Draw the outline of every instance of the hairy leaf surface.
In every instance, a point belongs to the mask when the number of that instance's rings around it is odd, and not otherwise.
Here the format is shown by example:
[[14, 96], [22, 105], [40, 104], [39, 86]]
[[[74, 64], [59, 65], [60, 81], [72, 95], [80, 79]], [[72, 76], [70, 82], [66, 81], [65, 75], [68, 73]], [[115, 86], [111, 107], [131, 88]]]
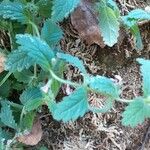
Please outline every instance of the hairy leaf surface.
[[40, 65], [40, 66], [46, 70], [49, 70], [50, 66], [51, 60], [54, 56], [54, 54], [52, 50], [45, 41], [44, 41], [37, 37], [33, 36], [29, 34], [23, 34], [25, 35], [19, 34], [15, 37], [17, 38], [17, 43], [21, 45], [19, 48], [21, 50], [27, 53], [27, 55], [31, 57], [31, 58], [35, 60], [36, 63]]
[[13, 72], [17, 71], [20, 72], [24, 69], [28, 69], [29, 67], [35, 63], [33, 59], [27, 55], [27, 53], [23, 51], [19, 50], [15, 50], [9, 54], [5, 64], [5, 70], [10, 70], [8, 71]]
[[114, 11], [109, 7], [102, 1], [101, 1], [99, 5], [99, 26], [105, 43], [106, 44], [111, 47], [116, 43], [117, 43], [117, 39], [119, 35], [119, 23]]
[[58, 45], [58, 43], [62, 37], [63, 32], [62, 31], [58, 25], [51, 20], [49, 19], [47, 20], [46, 20], [42, 29], [41, 34], [42, 38], [51, 46], [55, 46], [57, 43]]
[[33, 110], [37, 108], [41, 105], [43, 104], [43, 96], [42, 91], [38, 88], [30, 88], [26, 90], [21, 94], [20, 99], [21, 103], [25, 106], [25, 110], [28, 111], [29, 111]]
[[133, 10], [127, 14], [129, 15], [125, 16], [129, 19], [142, 20], [150, 20], [150, 13], [144, 10], [140, 9], [136, 9], [134, 10]]
[[62, 21], [65, 17], [68, 17], [69, 13], [70, 13], [76, 8], [80, 1], [81, 0], [64, 0], [66, 1], [62, 0], [54, 0], [52, 10], [52, 20], [56, 22], [58, 21]]
[[127, 106], [125, 110], [122, 115], [123, 116], [122, 123], [123, 125], [128, 126], [128, 125], [132, 127], [136, 127], [135, 126], [142, 123], [143, 121], [144, 123], [145, 118], [150, 117], [150, 106], [144, 103], [144, 102], [143, 98], [139, 97], [140, 98], [137, 98]]
[[120, 12], [118, 7], [116, 3], [116, 2], [113, 1], [115, 0], [108, 0], [106, 1], [108, 6], [114, 10], [116, 17], [119, 17], [120, 16]]
[[141, 64], [141, 67], [140, 68], [143, 80], [143, 87], [144, 97], [146, 97], [150, 96], [150, 60], [147, 60], [140, 58], [136, 60]]
[[130, 29], [132, 34], [133, 34], [134, 38], [134, 42], [136, 46], [136, 49], [141, 50], [143, 49], [143, 45], [141, 36], [139, 28], [137, 24], [133, 25]]
[[70, 95], [66, 97], [64, 97], [62, 101], [57, 104], [56, 103], [56, 107], [54, 111], [53, 113], [52, 111], [53, 117], [57, 120], [61, 120], [65, 122], [72, 120], [76, 120], [78, 117], [82, 117], [88, 110], [88, 108], [87, 93], [86, 89], [85, 89], [81, 87], [82, 88], [80, 88], [76, 90]]
[[141, 9], [136, 9], [128, 13], [128, 15], [122, 17], [122, 19], [125, 25], [129, 28], [135, 25], [136, 25], [137, 21], [144, 20], [150, 20], [150, 13], [148, 13], [148, 12]]
[[2, 122], [7, 126], [14, 129], [17, 129], [17, 125], [14, 119], [11, 108], [9, 107], [11, 106], [6, 103], [8, 102], [2, 101], [1, 104], [2, 105], [1, 110], [0, 117]]
[[0, 17], [1, 21], [0, 22], [0, 29], [3, 30], [8, 30], [10, 27], [10, 25], [8, 21], [3, 19], [4, 18]]
[[91, 77], [89, 80], [89, 85], [91, 89], [92, 87], [92, 89], [97, 91], [103, 94], [105, 94], [112, 97], [113, 98], [118, 98], [119, 96], [119, 90], [117, 85], [115, 85], [115, 83], [111, 80], [109, 78], [102, 76], [98, 76], [98, 75], [95, 77]]
[[75, 57], [69, 54], [59, 53], [57, 53], [58, 58], [60, 58], [64, 60], [74, 66], [78, 68], [82, 73], [86, 74], [86, 71], [82, 61], [78, 59], [80, 58], [76, 57]]
[[13, 73], [15, 78], [17, 79], [17, 81], [25, 83], [29, 83], [32, 79], [33, 77], [33, 73], [29, 70], [22, 70], [24, 71], [20, 72], [17, 71]]
[[28, 129], [26, 130], [31, 130], [33, 125], [34, 120], [36, 115], [34, 111], [30, 111], [32, 112], [29, 112], [26, 114], [25, 115], [23, 118], [22, 123], [22, 129], [24, 130]]
[[[8, 79], [4, 82], [6, 83], [3, 83], [0, 87], [0, 97], [6, 98], [9, 97], [9, 93], [11, 89], [11, 81], [12, 80]], [[6, 72], [5, 72], [1, 73], [0, 74], [0, 83], [3, 79], [7, 74]]]
[[25, 23], [27, 22], [27, 18], [24, 13], [24, 5], [23, 7], [22, 3], [16, 2], [2, 2], [0, 5], [0, 16], [1, 16], [5, 19], [17, 20], [18, 22]]
[[51, 16], [52, 8], [52, 0], [39, 0], [36, 4], [39, 8], [39, 13], [42, 17], [46, 17], [47, 18]]

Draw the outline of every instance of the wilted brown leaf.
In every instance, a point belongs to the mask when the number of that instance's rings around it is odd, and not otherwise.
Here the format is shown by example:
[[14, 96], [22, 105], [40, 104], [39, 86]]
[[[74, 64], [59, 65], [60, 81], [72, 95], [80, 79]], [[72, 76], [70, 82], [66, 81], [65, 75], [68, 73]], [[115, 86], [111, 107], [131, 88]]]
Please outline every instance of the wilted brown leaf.
[[88, 45], [89, 46], [95, 43], [99, 45], [99, 46], [103, 48], [105, 45], [99, 29], [97, 16], [93, 9], [93, 0], [82, 0], [80, 4], [71, 15], [71, 22], [73, 26], [78, 32], [78, 33], [82, 40], [84, 40]]
[[43, 132], [42, 129], [41, 122], [38, 118], [34, 123], [32, 129], [30, 133], [23, 135], [19, 136], [17, 139], [18, 141], [24, 144], [29, 145], [33, 145], [31, 146], [38, 144], [39, 141], [41, 140]]
[[4, 55], [0, 53], [0, 73], [4, 71], [4, 66], [5, 56]]

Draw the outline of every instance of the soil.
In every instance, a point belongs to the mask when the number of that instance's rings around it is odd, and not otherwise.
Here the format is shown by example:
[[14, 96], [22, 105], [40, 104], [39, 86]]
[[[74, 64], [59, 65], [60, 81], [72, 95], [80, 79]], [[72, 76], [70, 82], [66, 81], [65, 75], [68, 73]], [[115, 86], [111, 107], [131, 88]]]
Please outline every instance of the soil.
[[[116, 102], [114, 106], [108, 113], [104, 114], [95, 114], [90, 112], [86, 114], [83, 118], [79, 118], [77, 121], [68, 123], [58, 122], [52, 118], [48, 111], [47, 107], [43, 107], [43, 110], [40, 114], [42, 122], [43, 132], [43, 137], [41, 142], [37, 146], [31, 147], [25, 147], [25, 149], [30, 150], [38, 150], [40, 146], [45, 146], [49, 150], [150, 150], [150, 135], [145, 139], [147, 133], [150, 126], [150, 120], [146, 120], [143, 124], [138, 126], [135, 128], [125, 127], [121, 125], [121, 114], [124, 110], [125, 104], [120, 103]], [[143, 24], [140, 28], [144, 45], [144, 49], [140, 51], [135, 50], [133, 43], [133, 39], [131, 35], [127, 32], [123, 41], [110, 48], [106, 46], [105, 48], [100, 48], [99, 46], [95, 45], [88, 47], [80, 39], [77, 33], [73, 31], [70, 24], [70, 20], [66, 20], [62, 25], [64, 32], [64, 37], [61, 42], [61, 46], [64, 51], [78, 57], [83, 60], [84, 63], [89, 74], [98, 75], [104, 75], [112, 78], [119, 81], [122, 85], [122, 89], [123, 91], [121, 95], [122, 98], [130, 99], [134, 97], [138, 96], [142, 94], [141, 85], [141, 78], [139, 72], [139, 66], [135, 59], [140, 57], [150, 59], [150, 22]], [[148, 5], [148, 1], [138, 0], [117, 0], [119, 6], [122, 11], [122, 14], [126, 14], [128, 10], [135, 8], [142, 8]], [[69, 65], [64, 75], [69, 79], [81, 82], [81, 78], [80, 74], [77, 69], [70, 67]], [[89, 101], [94, 105], [102, 107], [104, 99], [100, 96], [96, 94], [91, 93], [89, 96]], [[66, 87], [62, 87], [63, 91]]]

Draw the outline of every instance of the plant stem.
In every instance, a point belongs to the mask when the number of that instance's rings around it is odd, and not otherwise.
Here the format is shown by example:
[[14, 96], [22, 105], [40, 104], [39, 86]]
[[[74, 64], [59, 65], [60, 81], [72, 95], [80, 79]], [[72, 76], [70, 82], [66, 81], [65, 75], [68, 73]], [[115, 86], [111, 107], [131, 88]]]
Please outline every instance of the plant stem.
[[[81, 84], [72, 82], [70, 81], [59, 78], [51, 69], [50, 72], [50, 73], [52, 77], [62, 83], [68, 84], [74, 87], [78, 87], [83, 86]], [[116, 101], [127, 103], [133, 102], [133, 100], [120, 99], [116, 99]], [[94, 90], [88, 87], [86, 88], [90, 91], [96, 92], [97, 94], [97, 92], [99, 93], [101, 92], [96, 91], [92, 91]]]
[[59, 78], [51, 69], [50, 72], [50, 73], [52, 77], [62, 83], [68, 84], [74, 87], [80, 87], [81, 85], [77, 83], [74, 83], [70, 81]]
[[9, 71], [0, 83], [0, 86], [2, 86], [6, 81], [12, 73], [10, 72]]
[[22, 121], [24, 113], [24, 108], [26, 107], [23, 107], [21, 112], [19, 125], [19, 130], [18, 128], [19, 132], [20, 132], [22, 125]]
[[29, 21], [29, 24], [31, 24], [35, 31], [38, 37], [40, 38], [40, 34], [38, 28], [35, 23], [34, 23], [31, 21]]
[[8, 101], [6, 102], [13, 107], [20, 109], [24, 108], [23, 107], [23, 106], [16, 103], [15, 103]]
[[10, 41], [11, 50], [13, 50], [14, 49], [15, 37], [13, 29], [12, 23], [10, 23], [9, 35]]
[[34, 78], [37, 78], [37, 65], [35, 63], [34, 68]]

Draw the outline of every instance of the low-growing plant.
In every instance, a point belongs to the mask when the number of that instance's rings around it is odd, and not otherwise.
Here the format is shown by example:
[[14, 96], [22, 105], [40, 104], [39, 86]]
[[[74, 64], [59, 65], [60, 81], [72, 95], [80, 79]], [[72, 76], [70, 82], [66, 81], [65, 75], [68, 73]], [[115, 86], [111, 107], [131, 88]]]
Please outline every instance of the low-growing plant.
[[[140, 58], [136, 60], [140, 65], [143, 84], [143, 96], [137, 97], [131, 100], [120, 99], [121, 89], [119, 85], [109, 78], [102, 76], [94, 76], [89, 74], [84, 66], [82, 60], [69, 54], [64, 53], [59, 46], [59, 41], [63, 36], [63, 32], [57, 23], [61, 21], [65, 18], [77, 7], [81, 0], [10, 0], [3, 0], [0, 4], [0, 16], [1, 20], [0, 25], [0, 29], [5, 31], [9, 34], [10, 42], [10, 49], [1, 48], [0, 53], [0, 101], [1, 105], [0, 120], [0, 149], [10, 149], [15, 145], [16, 147], [17, 138], [27, 130], [30, 131], [36, 116], [36, 113], [40, 111], [42, 105], [47, 105], [54, 119], [66, 122], [71, 120], [73, 121], [80, 117], [83, 117], [87, 112], [91, 111], [97, 113], [104, 113], [108, 111], [112, 108], [115, 101], [129, 103], [122, 115], [122, 125], [134, 127], [150, 117], [150, 60], [147, 60]], [[95, 6], [99, 16], [99, 25], [105, 44], [112, 46], [116, 43], [118, 38], [120, 25], [123, 24], [131, 31], [135, 39], [136, 49], [142, 49], [143, 47], [138, 25], [138, 21], [145, 20], [150, 20], [150, 13], [140, 9], [137, 9], [130, 12], [125, 16], [121, 16], [120, 12], [116, 4], [113, 0], [100, 0]], [[82, 76], [82, 83], [79, 83], [67, 80], [63, 77], [63, 73], [67, 67], [67, 63], [79, 69]], [[107, 98], [104, 108], [92, 107], [88, 100], [88, 92], [95, 92], [101, 94]], [[57, 102], [56, 98], [63, 83], [74, 88], [74, 91], [69, 95], [64, 97], [61, 101]], [[16, 98], [15, 100], [11, 98]]]

